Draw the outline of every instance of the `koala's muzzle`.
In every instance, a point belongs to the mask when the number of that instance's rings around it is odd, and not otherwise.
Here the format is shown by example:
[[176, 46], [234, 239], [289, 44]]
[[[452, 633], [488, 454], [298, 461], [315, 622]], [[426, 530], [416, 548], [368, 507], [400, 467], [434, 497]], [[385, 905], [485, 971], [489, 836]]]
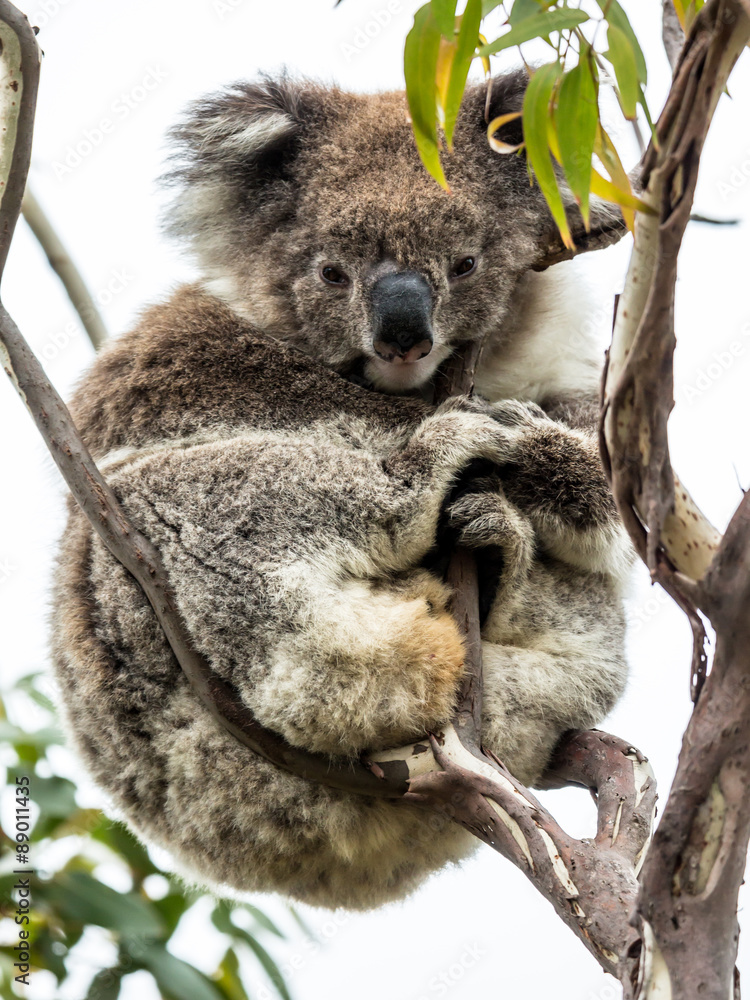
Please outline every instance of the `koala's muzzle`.
[[431, 317], [433, 302], [431, 288], [423, 276], [416, 272], [405, 271], [386, 275], [378, 279], [372, 289], [373, 329], [373, 347], [378, 356], [387, 362], [408, 363], [417, 361], [429, 354], [433, 344]]

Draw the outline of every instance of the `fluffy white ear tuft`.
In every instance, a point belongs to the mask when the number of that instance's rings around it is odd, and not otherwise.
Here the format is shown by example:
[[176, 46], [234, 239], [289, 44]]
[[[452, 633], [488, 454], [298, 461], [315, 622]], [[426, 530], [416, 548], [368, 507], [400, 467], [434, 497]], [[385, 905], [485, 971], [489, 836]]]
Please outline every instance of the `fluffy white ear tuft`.
[[267, 112], [252, 119], [238, 128], [237, 116], [231, 115], [223, 115], [204, 124], [201, 129], [207, 141], [218, 145], [228, 152], [251, 158], [267, 147], [292, 134], [298, 124], [287, 114], [280, 112]]

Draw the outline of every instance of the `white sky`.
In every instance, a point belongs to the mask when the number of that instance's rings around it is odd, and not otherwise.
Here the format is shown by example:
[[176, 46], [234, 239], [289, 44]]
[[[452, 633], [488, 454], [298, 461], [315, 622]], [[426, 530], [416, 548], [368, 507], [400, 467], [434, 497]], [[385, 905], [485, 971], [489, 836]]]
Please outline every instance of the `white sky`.
[[[401, 86], [401, 49], [416, 0], [347, 0], [334, 12], [332, 0], [128, 0], [34, 0], [17, 4], [43, 29], [39, 40], [45, 51], [31, 182], [98, 299], [111, 332], [122, 332], [144, 304], [159, 299], [192, 272], [159, 235], [157, 217], [161, 198], [154, 184], [163, 164], [162, 136], [188, 100], [238, 78], [282, 67], [360, 90]], [[485, 847], [459, 871], [443, 873], [405, 903], [362, 917], [305, 911], [325, 945], [309, 956], [300, 938], [292, 949], [274, 948], [281, 965], [294, 961], [290, 980], [296, 1000], [334, 1000], [355, 991], [360, 1000], [417, 1000], [448, 995], [456, 1000], [473, 996], [611, 1000], [619, 992], [518, 871]], [[678, 348], [672, 447], [674, 465], [708, 515], [723, 527], [750, 480], [750, 457], [747, 451], [747, 388], [750, 371], [750, 305], [747, 294], [750, 199], [750, 60], [746, 53], [719, 108], [704, 158], [696, 209], [706, 214], [743, 220], [732, 229], [692, 224], [682, 254], [677, 309]], [[45, 664], [47, 588], [54, 541], [62, 526], [61, 482], [18, 399], [0, 383], [0, 526], [0, 674], [4, 681]], [[632, 599], [631, 686], [605, 728], [631, 741], [650, 756], [665, 797], [688, 713], [689, 631], [683, 617], [641, 579]], [[24, 224], [20, 224], [5, 275], [3, 301], [43, 361], [50, 377], [65, 397], [93, 355], [70, 307]], [[653, 0], [624, 0], [649, 59], [651, 110], [658, 112], [670, 78], [660, 45], [659, 5]], [[576, 262], [600, 286], [605, 317], [627, 262], [625, 245]], [[577, 836], [592, 832], [593, 810], [586, 794], [564, 791], [543, 796], [560, 820]], [[210, 967], [215, 948], [197, 917], [180, 937], [185, 956]], [[134, 977], [122, 995], [150, 1000], [145, 982]], [[747, 935], [740, 941], [740, 969], [750, 975], [750, 946]], [[285, 919], [282, 903], [264, 898], [260, 903]], [[41, 976], [33, 1000], [48, 1000], [47, 982]], [[69, 153], [88, 141], [77, 164]]]

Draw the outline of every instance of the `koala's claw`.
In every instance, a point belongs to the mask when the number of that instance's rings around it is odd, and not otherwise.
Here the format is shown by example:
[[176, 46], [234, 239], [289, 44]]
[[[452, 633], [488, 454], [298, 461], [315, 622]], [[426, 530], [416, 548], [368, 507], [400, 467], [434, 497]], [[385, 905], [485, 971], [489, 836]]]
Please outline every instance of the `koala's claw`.
[[508, 502], [496, 477], [472, 480], [471, 486], [448, 505], [445, 512], [448, 526], [454, 531], [459, 542], [469, 548], [480, 548], [494, 546], [516, 550], [520, 546], [533, 548], [533, 531], [530, 523]]
[[543, 409], [534, 402], [510, 399], [491, 404], [485, 404], [486, 408], [485, 412], [502, 425], [518, 428], [529, 427], [536, 428], [540, 422], [549, 423], [550, 419]]

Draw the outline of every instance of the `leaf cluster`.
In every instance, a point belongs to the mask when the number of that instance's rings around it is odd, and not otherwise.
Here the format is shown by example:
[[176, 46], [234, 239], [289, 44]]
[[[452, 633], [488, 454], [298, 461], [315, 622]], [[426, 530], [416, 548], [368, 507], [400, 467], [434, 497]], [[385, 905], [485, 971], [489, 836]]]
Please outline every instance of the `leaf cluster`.
[[[457, 15], [457, 0], [431, 0], [418, 10], [405, 44], [404, 67], [408, 103], [417, 147], [428, 172], [448, 190], [444, 159], [452, 151], [456, 120], [473, 61], [479, 60], [489, 78], [492, 58], [516, 48], [530, 76], [521, 112], [506, 113], [488, 122], [488, 142], [499, 154], [516, 155], [525, 152], [531, 182], [539, 184], [566, 246], [573, 247], [567, 211], [571, 193], [589, 230], [591, 195], [619, 205], [627, 224], [632, 228], [635, 210], [651, 211], [634, 193], [620, 155], [601, 118], [599, 95], [603, 83], [614, 88], [624, 118], [635, 124], [639, 107], [649, 127], [652, 123], [644, 93], [648, 73], [643, 53], [625, 12], [617, 0], [596, 0], [597, 17], [582, 8], [581, 0], [468, 0], [462, 13]], [[509, 120], [521, 117], [524, 141], [519, 145], [505, 144], [496, 134]], [[549, 61], [533, 65], [525, 61], [524, 44], [541, 40], [552, 55]], [[501, 14], [501, 33], [489, 42], [482, 32], [484, 18]], [[683, 23], [691, 18], [703, 0], [691, 0], [689, 7], [680, 8]]]
[[[7, 775], [5, 794], [12, 800], [3, 814], [6, 823], [13, 823], [16, 776], [29, 776], [33, 824], [29, 846], [32, 904], [26, 929], [30, 932], [31, 979], [40, 968], [51, 973], [62, 990], [73, 974], [76, 946], [95, 927], [109, 939], [114, 960], [98, 970], [89, 985], [85, 1000], [117, 1000], [125, 976], [142, 969], [151, 974], [164, 1000], [248, 1000], [240, 961], [244, 956], [264, 970], [281, 1000], [291, 1000], [281, 972], [264, 941], [286, 937], [274, 922], [258, 907], [213, 898], [210, 918], [216, 935], [224, 939], [223, 955], [211, 975], [171, 953], [170, 944], [182, 918], [204, 894], [157, 867], [147, 851], [122, 824], [111, 820], [98, 810], [79, 807], [75, 783], [55, 772], [55, 761], [63, 737], [56, 723], [53, 704], [44, 692], [44, 676], [25, 677], [0, 702], [0, 748]], [[13, 887], [20, 875], [13, 829], [0, 829], [0, 942], [0, 997], [7, 1000], [23, 995], [14, 982], [20, 926], [15, 924], [16, 898]], [[98, 877], [101, 863], [115, 865], [131, 888], [119, 892]], [[18, 724], [34, 705], [37, 727]]]

